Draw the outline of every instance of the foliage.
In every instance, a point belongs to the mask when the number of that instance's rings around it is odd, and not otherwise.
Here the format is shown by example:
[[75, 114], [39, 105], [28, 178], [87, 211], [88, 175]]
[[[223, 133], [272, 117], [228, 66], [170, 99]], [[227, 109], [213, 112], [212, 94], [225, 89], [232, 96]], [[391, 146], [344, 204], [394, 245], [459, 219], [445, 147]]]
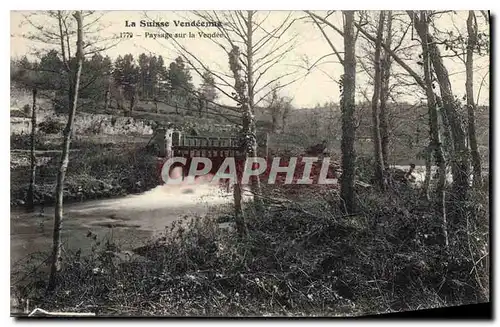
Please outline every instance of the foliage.
[[92, 99], [97, 102], [104, 101], [105, 99], [105, 93], [108, 88], [111, 81], [110, 77], [113, 69], [111, 58], [108, 56], [104, 56], [96, 52], [90, 59], [84, 60], [82, 69], [80, 98]]
[[267, 106], [266, 110], [270, 113], [272, 121], [272, 132], [282, 132], [285, 127], [287, 119], [292, 109], [291, 100], [289, 97], [281, 96], [279, 94], [279, 85], [276, 85], [273, 89], [267, 100]]
[[64, 127], [64, 123], [60, 121], [50, 117], [49, 118], [45, 120], [38, 124], [39, 130], [41, 132], [47, 134], [59, 134], [63, 131]]
[[133, 56], [131, 54], [127, 54], [123, 56], [118, 56], [116, 60], [114, 65], [113, 76], [115, 84], [122, 87], [124, 91], [124, 95], [127, 100], [131, 100], [135, 95], [137, 90], [136, 88], [140, 78], [139, 75], [139, 67], [135, 64]]
[[[152, 315], [265, 315], [294, 316], [317, 315], [354, 315], [411, 310], [488, 301], [487, 268], [484, 261], [486, 222], [487, 213], [481, 205], [469, 219], [469, 233], [458, 241], [450, 254], [443, 249], [439, 217], [408, 188], [393, 200], [370, 191], [363, 195], [358, 214], [345, 216], [339, 210], [334, 194], [325, 193], [318, 197], [318, 193], [306, 195], [307, 200], [293, 203], [276, 203], [269, 207], [266, 216], [252, 216], [251, 211], [247, 211], [249, 236], [242, 240], [235, 237], [234, 230], [220, 227], [216, 217], [184, 217], [165, 231], [165, 235], [136, 249], [125, 260], [121, 248], [110, 242], [101, 242], [89, 256], [73, 256], [60, 276], [59, 288], [49, 297], [37, 296], [43, 289], [36, 286], [36, 279], [24, 286], [24, 294], [29, 293], [31, 302], [47, 309], [92, 312], [99, 314]], [[467, 240], [476, 240], [471, 248], [473, 252], [468, 251]]]

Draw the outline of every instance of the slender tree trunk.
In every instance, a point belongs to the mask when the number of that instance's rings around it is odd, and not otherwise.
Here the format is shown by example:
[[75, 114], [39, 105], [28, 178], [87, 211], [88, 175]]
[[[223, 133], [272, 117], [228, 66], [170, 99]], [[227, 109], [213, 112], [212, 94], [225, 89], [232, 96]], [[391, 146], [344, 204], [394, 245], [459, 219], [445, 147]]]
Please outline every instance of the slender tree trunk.
[[[389, 157], [389, 128], [387, 118], [387, 103], [390, 91], [389, 89], [391, 73], [391, 64], [392, 62], [390, 54], [383, 50], [382, 68], [381, 79], [380, 109], [379, 113], [381, 140], [382, 152], [384, 167], [388, 167]], [[384, 42], [387, 47], [390, 48], [392, 43], [392, 12], [387, 10], [387, 25], [386, 23], [387, 35]]]
[[[235, 82], [235, 88], [242, 111], [242, 128], [240, 136], [240, 140], [242, 156], [241, 160], [245, 163], [249, 155], [252, 156], [256, 152], [253, 152], [255, 139], [251, 132], [251, 128], [253, 117], [249, 104], [248, 93], [248, 89], [245, 81], [241, 74], [242, 68], [240, 61], [240, 50], [235, 45], [229, 54], [229, 60], [230, 68], [233, 74]], [[247, 235], [247, 228], [242, 210], [241, 199], [241, 178], [239, 174], [236, 183], [234, 186], [234, 199], [236, 226], [239, 236], [243, 237]]]
[[341, 193], [340, 193], [343, 205], [348, 214], [355, 211], [355, 196], [354, 189], [355, 167], [356, 155], [354, 146], [355, 136], [355, 120], [354, 116], [355, 106], [356, 63], [355, 48], [354, 15], [354, 11], [344, 11], [344, 49], [345, 53], [344, 60], [344, 73], [342, 81], [343, 91], [341, 97], [342, 123], [342, 138], [341, 142], [342, 162], [342, 174], [340, 180]]
[[475, 126], [475, 114], [476, 106], [474, 100], [473, 77], [473, 52], [477, 42], [477, 23], [474, 11], [470, 10], [467, 21], [468, 39], [466, 58], [466, 94], [467, 102], [468, 124], [468, 134], [471, 152], [471, 156], [473, 168], [473, 182], [476, 187], [480, 187], [482, 183], [482, 174], [481, 161], [478, 149]]
[[135, 107], [137, 101], [138, 95], [137, 89], [135, 87], [132, 93], [130, 101], [129, 114], [131, 116]]
[[461, 120], [457, 111], [457, 104], [454, 98], [451, 87], [447, 70], [443, 63], [438, 49], [436, 43], [430, 43], [430, 52], [432, 60], [440, 86], [442, 96], [443, 106], [450, 127], [453, 150], [451, 156], [453, 175], [453, 191], [454, 195], [458, 201], [465, 201], [469, 186], [469, 159], [468, 150], [466, 146], [466, 135], [463, 128]]
[[[466, 134], [462, 125], [461, 118], [457, 109], [458, 104], [454, 98], [448, 72], [444, 64], [438, 48], [433, 38], [429, 33], [429, 19], [423, 10], [420, 14], [420, 20], [415, 18], [415, 26], [422, 42], [427, 44], [429, 51], [429, 55], [435, 71], [440, 89], [443, 106], [450, 128], [453, 147], [453, 152], [451, 155], [453, 178], [453, 185], [452, 185], [454, 200], [460, 203], [466, 200], [469, 186], [469, 159], [468, 150], [466, 144]], [[457, 223], [460, 216], [458, 213], [454, 215], [453, 223]]]
[[[429, 123], [429, 148], [431, 152], [434, 152], [434, 156], [438, 171], [438, 180], [436, 188], [436, 193], [439, 194], [444, 190], [446, 174], [446, 165], [443, 152], [439, 130], [438, 114], [437, 107], [437, 99], [432, 87], [432, 66], [429, 54], [428, 44], [424, 41], [422, 41], [423, 63], [425, 88], [427, 100]], [[428, 184], [424, 183], [424, 192], [427, 193]], [[426, 33], [424, 36], [424, 40], [426, 39]]]
[[[423, 191], [427, 198], [430, 198], [429, 194], [429, 190], [431, 166], [431, 153], [434, 152], [435, 159], [438, 169], [438, 180], [436, 188], [436, 193], [438, 201], [435, 204], [436, 209], [439, 213], [442, 219], [442, 229], [445, 242], [445, 247], [448, 247], [448, 230], [446, 214], [445, 189], [446, 167], [440, 137], [438, 121], [437, 103], [437, 99], [432, 87], [432, 66], [430, 58], [428, 44], [426, 41], [422, 41], [423, 62], [424, 72], [424, 80], [426, 87], [425, 91], [426, 91], [428, 111], [429, 121], [429, 144], [428, 151], [426, 151], [426, 178], [423, 187]], [[425, 33], [423, 40], [427, 40], [427, 36]]]
[[424, 153], [425, 159], [425, 176], [424, 181], [422, 187], [422, 193], [428, 201], [429, 199], [430, 201], [430, 183], [432, 176], [432, 148], [430, 143], [426, 148]]
[[247, 227], [245, 221], [242, 210], [242, 189], [241, 182], [238, 177], [238, 179], [234, 185], [233, 194], [234, 203], [235, 211], [235, 220], [237, 232], [239, 237], [241, 238], [245, 237], [248, 233]]
[[74, 118], [77, 106], [79, 88], [83, 59], [83, 26], [81, 12], [76, 10], [74, 17], [77, 23], [77, 49], [76, 56], [77, 64], [74, 76], [71, 80], [74, 81], [74, 86], [69, 89], [74, 93], [70, 95], [72, 101], [67, 123], [64, 133], [63, 147], [62, 152], [60, 165], [57, 177], [55, 211], [53, 237], [52, 260], [48, 288], [49, 292], [55, 289], [58, 270], [60, 272], [62, 259], [61, 254], [62, 251], [61, 236], [63, 217], [63, 199], [64, 183], [67, 169], [69, 162], [69, 153], [73, 126]]
[[[445, 162], [445, 166], [448, 167], [450, 162], [450, 156], [452, 156], [454, 152], [451, 133], [451, 129], [447, 115], [446, 111], [444, 110], [443, 103], [441, 99], [438, 95], [435, 94], [438, 111], [439, 116], [441, 120], [440, 126], [442, 130], [442, 142], [443, 154]], [[452, 169], [456, 168], [453, 164]], [[456, 174], [455, 170], [452, 171]]]
[[374, 78], [374, 91], [372, 99], [372, 113], [374, 153], [375, 165], [375, 178], [377, 186], [381, 190], [385, 189], [384, 174], [384, 157], [383, 159], [379, 115], [379, 105], [381, 82], [381, 64], [380, 60], [381, 46], [385, 16], [384, 11], [380, 11], [379, 23], [377, 31], [377, 35], [374, 58], [374, 67], [375, 71]]
[[[256, 136], [256, 129], [254, 111], [254, 81], [253, 76], [254, 72], [253, 61], [253, 27], [254, 29], [253, 19], [254, 11], [250, 10], [247, 13], [247, 20], [246, 24], [247, 30], [246, 34], [247, 40], [246, 48], [247, 52], [247, 67], [246, 73], [247, 77], [248, 99], [248, 114], [244, 115], [244, 120], [248, 118], [249, 128], [249, 135], [252, 139], [251, 145], [248, 150], [248, 156], [253, 157], [257, 156], [257, 148], [258, 146]], [[263, 211], [263, 207], [261, 199], [261, 188], [260, 179], [257, 175], [251, 182], [252, 193], [254, 194], [254, 200], [255, 208], [260, 215]]]
[[272, 112], [271, 116], [272, 120], [272, 124], [271, 129], [272, 133], [276, 133], [278, 129], [278, 120], [277, 113], [273, 112]]
[[109, 107], [111, 100], [111, 83], [108, 83], [108, 85], [105, 94], [105, 108], [103, 109], [107, 110]]
[[34, 199], [36, 171], [36, 163], [35, 146], [36, 128], [37, 122], [36, 109], [37, 89], [33, 87], [32, 94], [33, 103], [32, 106], [31, 122], [30, 149], [30, 180], [27, 197], [27, 210], [33, 210], [34, 206]]

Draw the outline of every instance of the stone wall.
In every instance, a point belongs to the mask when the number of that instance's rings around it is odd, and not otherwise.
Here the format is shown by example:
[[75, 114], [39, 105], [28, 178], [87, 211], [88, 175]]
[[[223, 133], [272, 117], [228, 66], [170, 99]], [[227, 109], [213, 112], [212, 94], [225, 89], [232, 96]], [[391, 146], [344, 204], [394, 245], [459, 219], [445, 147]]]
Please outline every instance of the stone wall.
[[[136, 119], [129, 117], [125, 117], [100, 114], [78, 113], [75, 117], [74, 131], [76, 135], [96, 135], [100, 134], [107, 135], [152, 135], [155, 123], [151, 121]], [[29, 134], [31, 130], [31, 122], [30, 118], [15, 117], [11, 117], [11, 134]], [[46, 120], [55, 120], [65, 125], [67, 121], [67, 116], [61, 115], [40, 115], [39, 123]]]

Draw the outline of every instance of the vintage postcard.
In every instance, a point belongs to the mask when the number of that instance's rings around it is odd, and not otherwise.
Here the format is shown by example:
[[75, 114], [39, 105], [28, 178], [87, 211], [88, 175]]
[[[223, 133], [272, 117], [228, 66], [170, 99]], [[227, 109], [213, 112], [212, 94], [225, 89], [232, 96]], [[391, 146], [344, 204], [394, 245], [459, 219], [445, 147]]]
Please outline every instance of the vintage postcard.
[[146, 316], [179, 317], [348, 317], [386, 314], [459, 306], [454, 315], [490, 316], [489, 188], [490, 184], [490, 14], [488, 10], [348, 11], [52, 11], [10, 11], [10, 178], [11, 312], [13, 316], [99, 317]]

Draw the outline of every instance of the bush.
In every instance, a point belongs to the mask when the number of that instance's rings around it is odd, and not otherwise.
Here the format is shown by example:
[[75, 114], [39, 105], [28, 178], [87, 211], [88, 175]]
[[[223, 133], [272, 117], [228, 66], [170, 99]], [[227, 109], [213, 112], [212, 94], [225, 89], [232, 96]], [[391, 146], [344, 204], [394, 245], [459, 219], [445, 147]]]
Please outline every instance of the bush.
[[[29, 134], [12, 134], [10, 138], [10, 145], [11, 149], [30, 149], [31, 147], [31, 135]], [[42, 141], [41, 141], [39, 137], [35, 137], [35, 148], [38, 149], [43, 149], [44, 145]]]
[[31, 116], [32, 110], [31, 106], [27, 104], [26, 103], [23, 107], [23, 111], [24, 113], [27, 117], [30, 116]]
[[49, 117], [48, 119], [38, 124], [39, 130], [41, 132], [47, 134], [58, 134], [62, 132], [64, 128], [64, 123], [60, 122], [53, 118]]
[[[355, 315], [439, 307], [485, 301], [484, 292], [488, 285], [479, 286], [475, 274], [469, 273], [475, 264], [463, 240], [450, 253], [443, 249], [439, 219], [425, 206], [419, 207], [415, 196], [410, 195], [394, 202], [376, 193], [367, 195], [367, 200], [359, 205], [360, 214], [347, 216], [338, 211], [338, 203], [332, 204], [317, 198], [304, 204], [288, 204], [277, 209], [269, 208], [265, 216], [254, 216], [247, 210], [249, 236], [240, 240], [233, 230], [220, 228], [215, 217], [185, 217], [172, 225], [162, 237], [134, 250], [134, 254], [130, 260], [119, 259], [120, 248], [108, 242], [88, 257], [68, 259], [68, 266], [60, 275], [59, 289], [49, 297], [33, 299], [35, 303], [42, 302], [44, 308], [78, 310], [85, 307], [102, 314], [115, 314], [114, 308], [120, 308], [120, 314], [143, 315], [304, 315]], [[487, 274], [487, 266], [477, 264], [478, 274]], [[86, 294], [84, 299], [75, 294]], [[487, 239], [482, 235], [483, 246]]]
[[[117, 244], [102, 241], [89, 256], [76, 255], [66, 259], [67, 265], [59, 276], [59, 286], [54, 294], [45, 297], [35, 278], [25, 287], [30, 290], [32, 303], [46, 309], [78, 311], [83, 310], [106, 314], [155, 315], [279, 315], [283, 316], [326, 315], [363, 315], [483, 302], [489, 300], [488, 223], [487, 193], [471, 191], [470, 202], [460, 205], [451, 202], [449, 207], [459, 212], [461, 223], [450, 222], [450, 248], [444, 246], [441, 216], [433, 208], [435, 204], [419, 198], [419, 189], [400, 188], [397, 193], [366, 190], [358, 200], [356, 214], [346, 215], [339, 210], [338, 196], [334, 191], [302, 193], [300, 201], [283, 201], [267, 202], [266, 214], [256, 216], [250, 203], [245, 212], [249, 233], [246, 238], [238, 238], [233, 228], [220, 228], [220, 217], [184, 217], [170, 226], [163, 236], [136, 249], [125, 260]], [[149, 171], [139, 150], [127, 163], [132, 172]], [[109, 157], [101, 151], [109, 166], [126, 160]], [[223, 221], [234, 221], [234, 217], [225, 215]], [[277, 190], [268, 190], [266, 194], [276, 195]], [[90, 163], [90, 170], [98, 167]]]

